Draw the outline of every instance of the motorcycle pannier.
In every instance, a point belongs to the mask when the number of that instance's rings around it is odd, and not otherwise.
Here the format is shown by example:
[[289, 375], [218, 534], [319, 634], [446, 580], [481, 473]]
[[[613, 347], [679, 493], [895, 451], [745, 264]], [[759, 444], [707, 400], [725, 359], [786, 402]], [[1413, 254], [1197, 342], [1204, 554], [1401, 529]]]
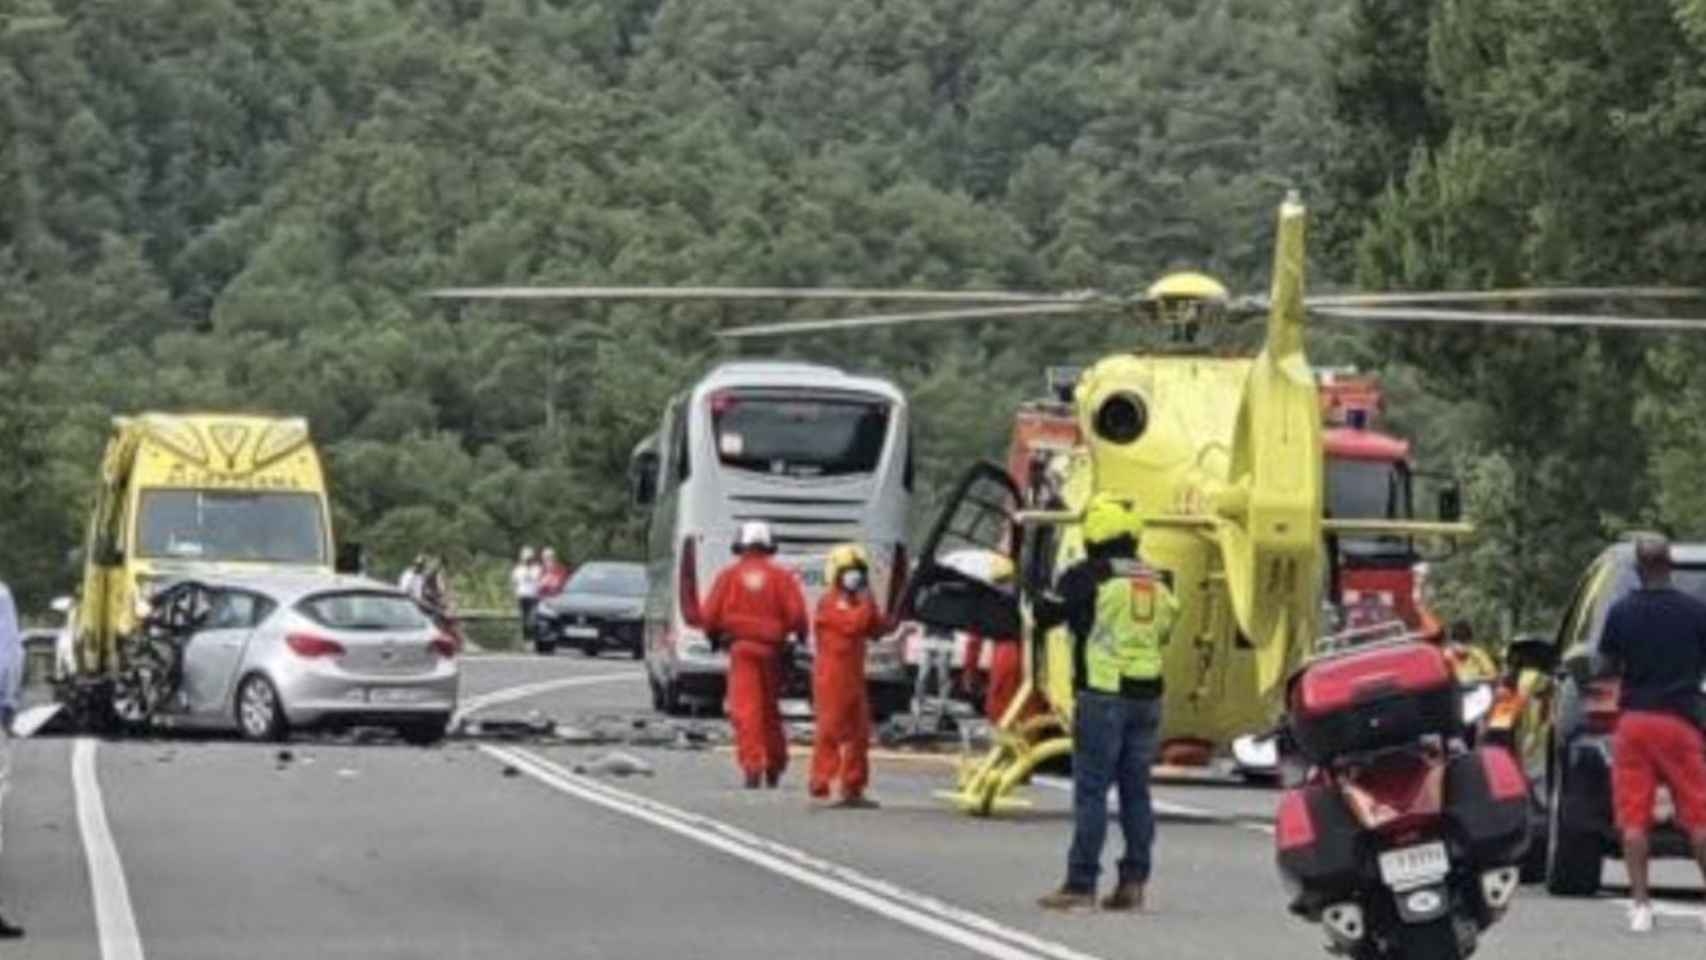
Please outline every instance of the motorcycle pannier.
[[1453, 672], [1441, 649], [1426, 643], [1408, 642], [1366, 648], [1324, 658], [1308, 665], [1293, 681], [1288, 696], [1288, 721], [1293, 741], [1308, 760], [1318, 763], [1349, 753], [1400, 745], [1427, 734], [1449, 735], [1461, 729], [1461, 710]]

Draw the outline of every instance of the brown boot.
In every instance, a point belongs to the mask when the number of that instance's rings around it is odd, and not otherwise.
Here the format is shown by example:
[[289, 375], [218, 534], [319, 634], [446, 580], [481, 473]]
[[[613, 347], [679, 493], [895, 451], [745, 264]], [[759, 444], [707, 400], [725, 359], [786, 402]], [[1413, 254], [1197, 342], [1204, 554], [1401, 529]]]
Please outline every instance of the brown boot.
[[1102, 910], [1116, 912], [1138, 912], [1144, 908], [1144, 885], [1136, 882], [1122, 882], [1106, 897], [1101, 902]]
[[1093, 910], [1096, 904], [1094, 891], [1076, 890], [1068, 886], [1064, 886], [1056, 891], [1042, 897], [1038, 901], [1038, 906], [1044, 909], [1066, 912], [1086, 911]]

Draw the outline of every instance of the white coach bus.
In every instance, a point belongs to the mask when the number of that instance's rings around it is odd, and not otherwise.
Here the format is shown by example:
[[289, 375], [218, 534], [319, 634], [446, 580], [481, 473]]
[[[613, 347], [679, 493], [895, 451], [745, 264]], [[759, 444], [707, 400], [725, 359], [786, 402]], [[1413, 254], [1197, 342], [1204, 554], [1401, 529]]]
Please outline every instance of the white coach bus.
[[[873, 595], [890, 613], [899, 600], [907, 564], [905, 532], [915, 477], [909, 413], [905, 395], [887, 380], [854, 376], [832, 367], [800, 363], [747, 361], [720, 365], [669, 403], [657, 431], [636, 446], [631, 464], [635, 503], [651, 510], [648, 536], [650, 588], [645, 625], [646, 662], [655, 708], [674, 715], [694, 703], [715, 709], [725, 697], [727, 655], [714, 651], [702, 628], [699, 609], [721, 567], [732, 560], [732, 544], [741, 523], [763, 519], [772, 528], [780, 563], [796, 572], [814, 606], [823, 588], [823, 567], [830, 548], [842, 542], [863, 543], [871, 554]], [[881, 717], [907, 708], [909, 693], [897, 643], [874, 643], [867, 665], [874, 713]]]

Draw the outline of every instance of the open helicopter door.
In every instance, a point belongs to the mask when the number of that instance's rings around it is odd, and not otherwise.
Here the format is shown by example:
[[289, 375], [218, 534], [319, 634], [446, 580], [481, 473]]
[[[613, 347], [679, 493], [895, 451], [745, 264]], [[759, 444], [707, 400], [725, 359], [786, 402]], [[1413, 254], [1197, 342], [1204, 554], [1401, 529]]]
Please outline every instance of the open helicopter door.
[[979, 461], [964, 474], [949, 497], [922, 546], [917, 566], [909, 579], [901, 606], [901, 617], [919, 622], [928, 631], [950, 635], [957, 631], [974, 632], [987, 637], [1019, 636], [1022, 624], [1015, 578], [1002, 585], [993, 582], [993, 561], [1000, 557], [1016, 568], [1016, 536], [1013, 519], [1021, 503], [1018, 489], [1002, 466]]

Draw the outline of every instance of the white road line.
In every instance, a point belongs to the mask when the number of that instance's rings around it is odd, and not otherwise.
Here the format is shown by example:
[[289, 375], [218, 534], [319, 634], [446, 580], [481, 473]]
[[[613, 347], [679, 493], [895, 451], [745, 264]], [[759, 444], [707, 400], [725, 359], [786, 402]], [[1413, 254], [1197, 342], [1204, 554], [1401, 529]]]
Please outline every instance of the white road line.
[[977, 914], [756, 835], [713, 818], [685, 811], [577, 774], [530, 751], [481, 744], [480, 750], [513, 766], [554, 789], [703, 844], [913, 928], [974, 951], [993, 960], [1035, 960], [1038, 956], [1063, 960], [1097, 960], [1093, 956], [1001, 924]]
[[97, 740], [85, 737], [75, 741], [72, 756], [72, 777], [79, 828], [86, 856], [102, 960], [143, 960], [144, 954], [137, 928], [122, 864], [107, 821], [96, 769]]
[[[1253, 822], [1236, 814], [1216, 811], [1206, 808], [1178, 804], [1151, 796], [1152, 809], [1158, 814], [1234, 825], [1250, 831], [1270, 835], [1274, 833], [1273, 825], [1267, 823]], [[1072, 780], [1049, 775], [1033, 775], [1032, 783], [1049, 788], [1070, 793], [1073, 788]], [[1117, 804], [1110, 800], [1110, 811], [1117, 810]]]
[[[1651, 900], [1653, 911], [1656, 916], [1691, 920], [1697, 922], [1701, 922], [1706, 919], [1706, 911], [1681, 904], [1660, 899]], [[1626, 910], [1633, 904], [1629, 898], [1618, 898], [1607, 901]]]
[[485, 708], [568, 688], [643, 679], [644, 671], [624, 671], [619, 673], [606, 673], [577, 676], [504, 688], [464, 700], [460, 705], [453, 719], [453, 724], [468, 715]]

